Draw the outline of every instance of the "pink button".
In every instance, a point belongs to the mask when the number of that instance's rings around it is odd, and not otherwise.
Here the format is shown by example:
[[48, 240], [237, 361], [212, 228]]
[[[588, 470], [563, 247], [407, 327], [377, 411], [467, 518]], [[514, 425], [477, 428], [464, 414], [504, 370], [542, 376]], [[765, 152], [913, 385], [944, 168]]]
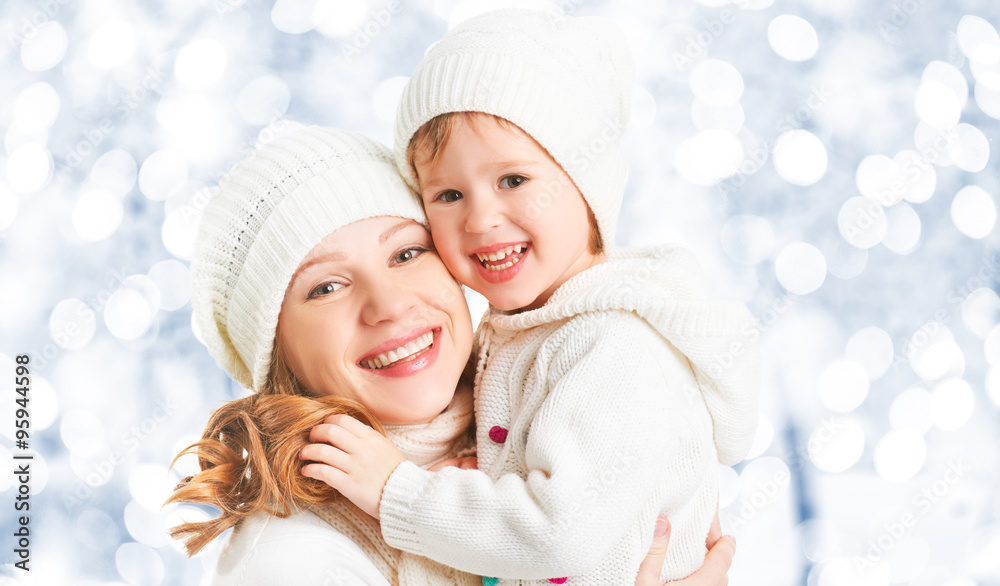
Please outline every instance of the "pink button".
[[498, 426], [493, 426], [489, 431], [489, 436], [491, 440], [497, 443], [504, 443], [507, 437], [508, 430], [502, 427]]
[[567, 577], [564, 577], [560, 578], [555, 578], [547, 580], [551, 583], [560, 584], [562, 584], [566, 582], [568, 578]]

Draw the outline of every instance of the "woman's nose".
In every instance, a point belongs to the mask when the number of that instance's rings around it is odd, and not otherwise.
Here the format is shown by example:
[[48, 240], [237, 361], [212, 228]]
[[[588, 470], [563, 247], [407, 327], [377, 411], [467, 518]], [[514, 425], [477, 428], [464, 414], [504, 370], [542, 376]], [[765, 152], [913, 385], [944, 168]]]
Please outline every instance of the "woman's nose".
[[373, 325], [387, 321], [394, 321], [402, 319], [415, 311], [419, 311], [419, 297], [412, 288], [391, 278], [385, 278], [369, 284], [367, 297], [362, 308], [362, 318], [366, 324]]

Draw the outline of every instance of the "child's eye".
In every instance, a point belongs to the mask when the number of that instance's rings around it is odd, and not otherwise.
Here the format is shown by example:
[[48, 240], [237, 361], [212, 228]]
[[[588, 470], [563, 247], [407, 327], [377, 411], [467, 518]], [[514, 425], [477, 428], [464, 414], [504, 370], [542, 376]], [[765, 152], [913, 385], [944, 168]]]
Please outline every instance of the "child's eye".
[[422, 253], [427, 252], [427, 249], [419, 246], [414, 246], [400, 251], [392, 259], [394, 264], [404, 264], [411, 261], [421, 255]]
[[501, 178], [499, 185], [501, 189], [509, 189], [516, 188], [520, 186], [527, 181], [526, 177], [518, 175], [509, 175]]
[[345, 287], [345, 284], [336, 282], [325, 282], [316, 287], [309, 293], [308, 298], [313, 299], [326, 296], [336, 292]]
[[452, 203], [459, 200], [463, 198], [463, 195], [459, 192], [452, 190], [449, 190], [442, 192], [436, 196], [434, 201], [439, 201], [445, 203]]

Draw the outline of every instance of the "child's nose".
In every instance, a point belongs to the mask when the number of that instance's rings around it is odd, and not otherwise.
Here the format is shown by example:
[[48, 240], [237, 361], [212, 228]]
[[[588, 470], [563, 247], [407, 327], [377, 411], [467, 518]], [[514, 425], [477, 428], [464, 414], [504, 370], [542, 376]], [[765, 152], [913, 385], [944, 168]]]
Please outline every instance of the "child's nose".
[[478, 234], [486, 233], [499, 226], [502, 220], [502, 214], [498, 207], [491, 197], [472, 197], [468, 209], [465, 228], [467, 232]]

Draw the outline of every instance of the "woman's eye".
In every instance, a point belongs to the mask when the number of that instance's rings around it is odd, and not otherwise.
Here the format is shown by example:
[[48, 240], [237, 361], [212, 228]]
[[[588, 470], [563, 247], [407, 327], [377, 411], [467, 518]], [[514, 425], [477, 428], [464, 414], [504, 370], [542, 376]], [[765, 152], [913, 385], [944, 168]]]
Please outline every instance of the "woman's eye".
[[313, 289], [309, 294], [309, 299], [312, 299], [328, 295], [336, 292], [346, 286], [342, 283], [330, 282], [326, 282]]
[[528, 179], [523, 176], [517, 175], [510, 175], [502, 178], [499, 184], [502, 189], [509, 189], [516, 188], [523, 184]]
[[401, 251], [393, 257], [393, 264], [404, 264], [414, 259], [428, 250], [422, 247], [412, 247]]
[[459, 200], [463, 198], [461, 193], [453, 190], [449, 190], [441, 193], [434, 199], [444, 203], [452, 203]]

